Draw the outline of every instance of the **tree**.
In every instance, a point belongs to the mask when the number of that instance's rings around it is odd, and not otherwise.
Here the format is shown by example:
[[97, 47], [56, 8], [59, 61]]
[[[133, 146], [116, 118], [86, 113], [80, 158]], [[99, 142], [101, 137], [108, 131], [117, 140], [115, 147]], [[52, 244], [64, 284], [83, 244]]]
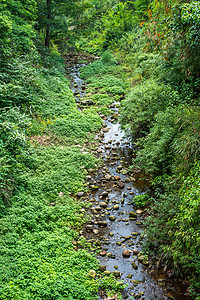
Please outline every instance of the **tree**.
[[40, 33], [44, 35], [45, 42], [44, 43], [47, 48], [51, 47], [50, 46], [50, 42], [52, 39], [58, 44], [62, 42], [67, 40], [67, 36], [70, 35], [69, 31], [69, 27], [74, 26], [72, 27], [77, 27], [77, 18], [83, 11], [86, 5], [83, 0], [80, 6], [80, 0], [71, 1], [63, 0], [41, 0], [43, 1], [38, 0], [38, 20], [36, 28]]

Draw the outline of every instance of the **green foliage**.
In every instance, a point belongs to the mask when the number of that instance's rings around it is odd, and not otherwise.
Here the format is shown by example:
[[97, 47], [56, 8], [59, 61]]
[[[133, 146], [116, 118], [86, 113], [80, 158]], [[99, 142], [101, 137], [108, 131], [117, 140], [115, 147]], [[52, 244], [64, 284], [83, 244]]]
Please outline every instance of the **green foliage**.
[[137, 207], [143, 207], [147, 205], [149, 201], [149, 197], [150, 198], [148, 194], [147, 193], [145, 194], [138, 195], [133, 198], [133, 204]]
[[178, 103], [178, 94], [174, 91], [168, 86], [159, 83], [153, 80], [144, 81], [129, 92], [128, 98], [122, 101], [122, 105], [121, 120], [125, 128], [128, 125], [131, 131], [131, 134], [134, 138], [148, 133], [152, 122], [156, 114], [160, 111], [164, 111], [168, 105], [172, 105]]
[[102, 62], [105, 63], [109, 63], [113, 61], [113, 57], [111, 53], [109, 51], [105, 51], [102, 56]]
[[194, 278], [199, 278], [200, 259], [199, 254], [200, 247], [199, 240], [200, 233], [199, 228], [200, 223], [199, 217], [200, 195], [200, 181], [199, 177], [200, 173], [200, 166], [198, 161], [192, 169], [188, 177], [184, 179], [180, 191], [180, 204], [176, 216], [168, 222], [171, 228], [169, 233], [171, 238], [173, 235], [172, 244], [165, 249], [173, 258], [174, 262], [182, 265], [186, 273], [189, 274], [190, 279], [193, 283], [193, 287], [200, 289], [199, 282], [194, 281]]
[[90, 134], [100, 129], [102, 122], [101, 118], [95, 113], [90, 110], [88, 110], [84, 112], [83, 113], [79, 111], [70, 114], [66, 117], [58, 118], [56, 118], [54, 122], [50, 127], [51, 131], [57, 135], [57, 134], [63, 137], [68, 141], [71, 141], [72, 144], [76, 138], [83, 142], [88, 137], [89, 139]]
[[[162, 254], [164, 250], [165, 246], [170, 244], [172, 240], [169, 234], [171, 227], [168, 222], [169, 219], [173, 219], [177, 212], [178, 211], [179, 199], [171, 193], [163, 194], [160, 189], [156, 188], [156, 197], [151, 197], [151, 203], [149, 211], [150, 215], [146, 218], [145, 222], [146, 228], [144, 233], [146, 240], [145, 245], [145, 249], [151, 251], [151, 253]], [[163, 181], [166, 178], [162, 178]]]
[[122, 37], [124, 33], [131, 30], [135, 19], [134, 16], [132, 9], [131, 10], [128, 3], [117, 2], [119, 3], [106, 13], [107, 14], [102, 17], [102, 20], [104, 28], [104, 40], [103, 47], [105, 48], [109, 47], [112, 43], [116, 41]]

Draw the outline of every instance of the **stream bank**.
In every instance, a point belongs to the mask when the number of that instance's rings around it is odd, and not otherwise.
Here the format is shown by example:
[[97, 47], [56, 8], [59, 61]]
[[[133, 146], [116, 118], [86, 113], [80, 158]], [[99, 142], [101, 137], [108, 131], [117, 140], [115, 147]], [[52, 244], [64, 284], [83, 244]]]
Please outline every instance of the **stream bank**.
[[[123, 299], [168, 299], [187, 300], [191, 299], [186, 293], [186, 286], [182, 282], [177, 279], [170, 279], [163, 270], [158, 270], [153, 267], [151, 261], [142, 251], [143, 235], [142, 222], [144, 215], [143, 210], [135, 210], [132, 204], [132, 200], [134, 196], [145, 193], [148, 189], [148, 181], [141, 180], [142, 175], [136, 170], [130, 174], [128, 171], [132, 158], [132, 144], [125, 136], [124, 132], [120, 129], [120, 125], [117, 118], [120, 103], [114, 100], [110, 106], [112, 110], [111, 116], [100, 115], [104, 121], [103, 127], [101, 131], [95, 138], [99, 142], [99, 146], [96, 150], [96, 156], [102, 160], [102, 166], [96, 173], [92, 169], [87, 177], [90, 192], [85, 196], [79, 194], [80, 198], [88, 201], [93, 204], [88, 213], [92, 216], [90, 221], [86, 224], [80, 234], [86, 237], [90, 241], [99, 245], [101, 249], [98, 256], [101, 264], [100, 268], [105, 275], [113, 273], [115, 277], [127, 284]], [[92, 103], [86, 102], [83, 99], [88, 87], [80, 77], [80, 68], [86, 66], [86, 62], [73, 63], [68, 67], [67, 72], [71, 80], [71, 88], [73, 92], [80, 109], [92, 105]], [[99, 300], [106, 298], [106, 294], [102, 291], [99, 296]]]

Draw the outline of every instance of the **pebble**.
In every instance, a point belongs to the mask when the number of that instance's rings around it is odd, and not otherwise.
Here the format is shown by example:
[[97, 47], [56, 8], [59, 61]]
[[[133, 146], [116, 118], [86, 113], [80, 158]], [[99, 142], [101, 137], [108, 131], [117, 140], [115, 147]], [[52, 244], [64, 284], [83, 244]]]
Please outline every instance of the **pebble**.
[[117, 218], [113, 215], [109, 216], [109, 218], [110, 221], [115, 221], [116, 219]]
[[126, 258], [130, 257], [131, 252], [128, 250], [124, 249], [122, 255], [122, 256]]

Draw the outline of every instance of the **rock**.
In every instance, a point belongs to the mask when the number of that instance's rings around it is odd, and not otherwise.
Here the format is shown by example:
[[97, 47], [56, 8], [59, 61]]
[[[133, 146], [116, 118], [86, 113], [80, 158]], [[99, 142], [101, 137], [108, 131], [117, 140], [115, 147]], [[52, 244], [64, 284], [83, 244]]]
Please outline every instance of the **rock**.
[[123, 166], [119, 165], [117, 168], [118, 172], [119, 171], [123, 169]]
[[113, 206], [113, 208], [114, 210], [118, 210], [119, 208], [119, 204], [118, 206], [117, 204]]
[[105, 174], [105, 179], [107, 180], [111, 180], [112, 176], [107, 174], [106, 176]]
[[134, 255], [138, 255], [139, 253], [140, 252], [136, 249], [133, 249], [133, 253]]
[[84, 194], [84, 192], [79, 192], [75, 195], [78, 197], [82, 197]]
[[120, 188], [124, 188], [125, 184], [122, 182], [117, 182], [117, 184]]
[[105, 221], [98, 221], [98, 225], [101, 226], [107, 227], [105, 226], [107, 226], [107, 222]]
[[105, 202], [101, 202], [99, 203], [100, 207], [106, 208], [107, 207], [107, 203]]
[[96, 234], [100, 233], [99, 232], [99, 230], [97, 229], [93, 229], [93, 233]]
[[99, 189], [99, 187], [94, 185], [92, 185], [91, 184], [90, 189], [94, 191]]
[[98, 214], [98, 212], [93, 208], [92, 210], [91, 208], [91, 213], [94, 214]]
[[98, 207], [95, 207], [96, 212], [97, 211], [101, 211], [101, 207], [100, 206], [96, 206]]
[[93, 225], [87, 225], [86, 227], [86, 231], [89, 232], [93, 231]]
[[136, 262], [132, 262], [131, 265], [133, 269], [137, 270], [138, 268], [138, 266], [134, 263]]
[[118, 266], [116, 265], [113, 267], [116, 269], [118, 269]]
[[130, 274], [125, 278], [131, 279], [133, 276], [134, 275]]
[[104, 271], [104, 274], [108, 276], [112, 273], [109, 271]]
[[114, 236], [114, 233], [110, 232], [109, 234], [110, 236]]
[[168, 270], [170, 271], [167, 271], [167, 275], [169, 279], [170, 277], [170, 279], [174, 277], [174, 272], [172, 270]]
[[121, 179], [120, 176], [115, 176], [114, 179], [116, 180], [120, 180]]
[[118, 271], [113, 271], [112, 273], [117, 279], [117, 277], [121, 277], [121, 273]]
[[119, 241], [115, 243], [118, 245], [119, 246], [123, 245], [122, 244], [122, 242]]
[[88, 274], [89, 277], [95, 278], [96, 277], [96, 273], [95, 270], [90, 270]]
[[99, 267], [99, 271], [103, 272], [106, 271], [106, 265], [100, 265]]
[[98, 254], [101, 256], [106, 256], [107, 254], [108, 253], [104, 250], [103, 250]]
[[137, 210], [136, 211], [137, 214], [142, 214], [143, 212], [143, 210], [139, 209]]
[[134, 237], [132, 238], [138, 238], [136, 237], [140, 234], [136, 232], [133, 232], [130, 234]]
[[124, 249], [122, 255], [122, 256], [126, 258], [130, 257], [131, 252], [128, 250]]
[[131, 235], [127, 235], [129, 236], [125, 236], [124, 239], [125, 240], [129, 240], [131, 237]]
[[102, 197], [107, 197], [108, 196], [108, 192], [105, 191], [101, 194], [99, 195]]
[[115, 221], [116, 219], [117, 218], [113, 215], [109, 216], [109, 218], [110, 221]]
[[114, 259], [115, 259], [115, 255], [110, 252], [108, 254], [107, 252], [107, 257]]
[[129, 212], [129, 217], [132, 219], [136, 219], [137, 218], [137, 214], [134, 212]]

